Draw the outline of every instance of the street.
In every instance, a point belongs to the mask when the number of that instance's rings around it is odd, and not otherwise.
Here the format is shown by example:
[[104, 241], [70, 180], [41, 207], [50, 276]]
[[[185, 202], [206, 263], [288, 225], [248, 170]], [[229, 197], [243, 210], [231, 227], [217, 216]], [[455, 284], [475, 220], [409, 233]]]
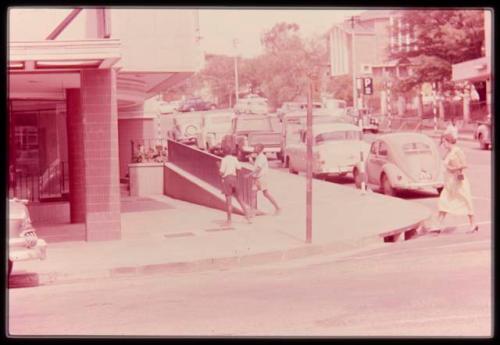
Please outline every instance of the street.
[[490, 238], [484, 234], [470, 235], [455, 234], [384, 245], [346, 256], [327, 256], [243, 269], [187, 274], [159, 274], [130, 279], [119, 279], [9, 290], [10, 330], [13, 335], [63, 335], [216, 336], [486, 336], [492, 333], [491, 248]]

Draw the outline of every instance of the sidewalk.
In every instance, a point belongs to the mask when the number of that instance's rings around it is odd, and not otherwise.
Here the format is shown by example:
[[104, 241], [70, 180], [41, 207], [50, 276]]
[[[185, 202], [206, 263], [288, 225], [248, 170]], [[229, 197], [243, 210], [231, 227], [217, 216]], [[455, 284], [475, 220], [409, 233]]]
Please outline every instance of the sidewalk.
[[[122, 213], [122, 239], [117, 241], [96, 242], [74, 241], [48, 243], [47, 259], [42, 261], [15, 262], [11, 281], [21, 280], [31, 272], [38, 274], [38, 284], [50, 284], [157, 273], [191, 272], [242, 267], [310, 256], [358, 249], [369, 244], [383, 245], [383, 237], [417, 228], [421, 222], [430, 216], [430, 210], [416, 203], [373, 193], [362, 195], [360, 191], [344, 186], [317, 180], [313, 180], [313, 238], [311, 244], [305, 244], [305, 181], [302, 177], [271, 170], [271, 192], [281, 204], [284, 212], [274, 217], [269, 203], [259, 195], [259, 208], [268, 214], [254, 218], [253, 223], [248, 225], [242, 216], [234, 215], [232, 229], [222, 228], [221, 224], [225, 219], [224, 212], [184, 202], [160, 195], [149, 198], [150, 203], [165, 205], [152, 210], [144, 210], [142, 204], [130, 197], [124, 197], [128, 210]], [[134, 212], [134, 204], [139, 205]], [[57, 231], [56, 225], [52, 231]]]

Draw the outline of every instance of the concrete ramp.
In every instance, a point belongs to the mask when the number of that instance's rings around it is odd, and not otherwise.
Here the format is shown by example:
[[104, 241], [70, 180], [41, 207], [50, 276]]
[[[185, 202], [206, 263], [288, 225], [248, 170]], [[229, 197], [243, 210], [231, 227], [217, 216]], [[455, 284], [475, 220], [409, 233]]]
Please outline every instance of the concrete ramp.
[[[177, 199], [194, 203], [200, 205], [222, 210], [222, 211], [226, 211], [226, 203], [225, 198], [221, 190], [214, 187], [188, 172], [171, 163], [166, 163], [164, 167], [164, 194]], [[242, 216], [243, 212], [237, 202], [233, 197], [233, 212]]]

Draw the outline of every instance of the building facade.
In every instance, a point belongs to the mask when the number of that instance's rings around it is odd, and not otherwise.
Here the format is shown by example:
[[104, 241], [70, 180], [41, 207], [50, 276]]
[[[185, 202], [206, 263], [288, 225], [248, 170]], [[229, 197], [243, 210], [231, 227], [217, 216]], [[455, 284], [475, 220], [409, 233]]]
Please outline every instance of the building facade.
[[[65, 195], [69, 200], [71, 222], [85, 224], [86, 240], [120, 239], [120, 178], [126, 177], [130, 154], [130, 140], [140, 138], [158, 138], [156, 114], [145, 106], [148, 100], [180, 82], [202, 68], [203, 58], [199, 45], [198, 14], [196, 10], [182, 9], [68, 8], [66, 17], [47, 33], [45, 39], [34, 41], [8, 40], [8, 90], [10, 142], [9, 148], [10, 192], [15, 196], [26, 197], [34, 201]], [[38, 14], [35, 8], [22, 14], [36, 26]], [[17, 15], [10, 10], [9, 16]]]

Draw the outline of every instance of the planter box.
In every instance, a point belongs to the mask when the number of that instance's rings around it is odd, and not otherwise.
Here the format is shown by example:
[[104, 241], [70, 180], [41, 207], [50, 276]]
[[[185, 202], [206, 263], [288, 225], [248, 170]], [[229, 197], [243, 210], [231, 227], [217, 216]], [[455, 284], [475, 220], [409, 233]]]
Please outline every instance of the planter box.
[[163, 184], [164, 172], [164, 163], [134, 163], [128, 165], [130, 189], [130, 196], [139, 196], [162, 195], [164, 190]]

